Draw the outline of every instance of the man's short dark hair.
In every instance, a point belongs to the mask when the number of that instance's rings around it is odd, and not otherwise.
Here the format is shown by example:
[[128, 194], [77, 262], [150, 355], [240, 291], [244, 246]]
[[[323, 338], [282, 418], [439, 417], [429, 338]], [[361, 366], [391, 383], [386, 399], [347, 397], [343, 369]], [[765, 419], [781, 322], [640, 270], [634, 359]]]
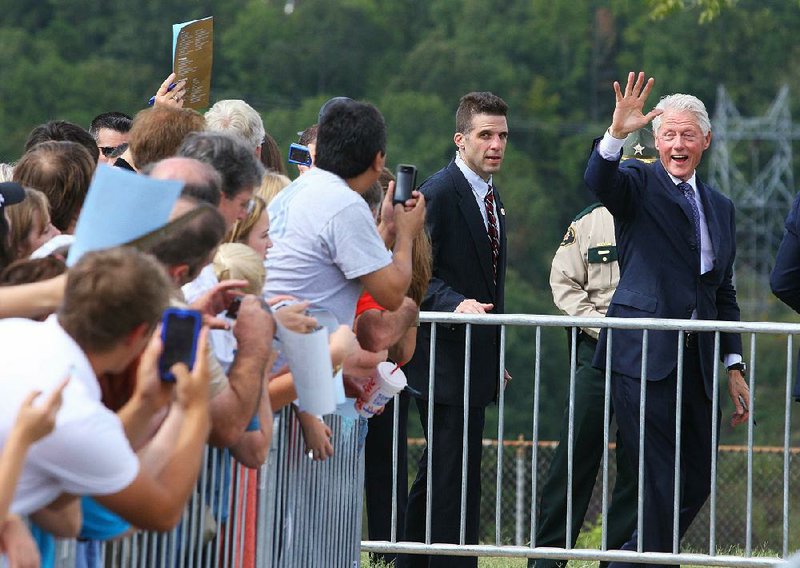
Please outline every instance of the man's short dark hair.
[[188, 135], [179, 149], [177, 155], [196, 159], [210, 165], [222, 175], [222, 193], [231, 200], [236, 194], [242, 191], [256, 189], [260, 184], [264, 174], [264, 169], [252, 150], [241, 140], [229, 134], [212, 132], [195, 132]]
[[99, 150], [95, 140], [90, 133], [78, 125], [64, 120], [54, 120], [37, 126], [31, 131], [25, 144], [25, 150], [26, 152], [37, 144], [48, 141], [66, 141], [75, 142], [81, 145], [87, 149], [96, 164], [99, 159]]
[[96, 141], [99, 130], [104, 128], [123, 133], [129, 132], [133, 122], [132, 117], [124, 113], [115, 111], [111, 111], [100, 114], [91, 121], [89, 128], [89, 133]]
[[466, 134], [470, 131], [473, 116], [480, 114], [485, 114], [497, 116], [507, 116], [508, 106], [504, 100], [490, 92], [472, 92], [463, 96], [460, 100], [456, 115], [456, 132]]
[[225, 235], [226, 227], [225, 221], [217, 209], [206, 204], [201, 204], [192, 198], [180, 197], [185, 200], [194, 201], [202, 210], [198, 216], [179, 228], [154, 246], [148, 251], [167, 268], [183, 264], [188, 265], [189, 269], [187, 279], [192, 280], [197, 277], [202, 268], [209, 263], [211, 254], [222, 241]]
[[370, 167], [378, 153], [385, 154], [386, 142], [386, 131], [384, 119], [379, 110], [371, 104], [348, 100], [335, 103], [328, 108], [322, 118], [317, 135], [316, 166], [331, 172], [344, 179], [351, 179], [363, 173]]
[[113, 349], [141, 324], [154, 328], [168, 304], [172, 285], [164, 269], [152, 256], [133, 249], [124, 247], [86, 253], [69, 271], [63, 301], [58, 311], [58, 319], [63, 328], [86, 353], [104, 353]]
[[301, 132], [299, 138], [298, 143], [307, 147], [309, 143], [316, 143], [318, 132], [319, 124], [313, 124]]

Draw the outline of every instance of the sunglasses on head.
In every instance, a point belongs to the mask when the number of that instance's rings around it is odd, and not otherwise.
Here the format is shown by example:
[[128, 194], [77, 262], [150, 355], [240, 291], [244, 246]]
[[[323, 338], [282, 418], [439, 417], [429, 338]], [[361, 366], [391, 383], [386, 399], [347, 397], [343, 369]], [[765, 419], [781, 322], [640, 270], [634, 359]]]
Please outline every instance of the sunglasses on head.
[[107, 158], [115, 158], [120, 156], [124, 153], [128, 146], [127, 142], [117, 146], [106, 146], [98, 147], [103, 156]]

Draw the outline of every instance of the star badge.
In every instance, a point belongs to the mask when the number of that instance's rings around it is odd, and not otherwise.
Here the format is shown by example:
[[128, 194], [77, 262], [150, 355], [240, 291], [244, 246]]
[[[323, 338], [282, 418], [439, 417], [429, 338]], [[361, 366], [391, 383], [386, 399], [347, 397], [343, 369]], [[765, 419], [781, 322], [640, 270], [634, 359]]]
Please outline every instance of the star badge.
[[633, 147], [634, 151], [634, 155], [643, 155], [643, 150], [646, 148], [639, 143], [638, 143], [634, 146]]

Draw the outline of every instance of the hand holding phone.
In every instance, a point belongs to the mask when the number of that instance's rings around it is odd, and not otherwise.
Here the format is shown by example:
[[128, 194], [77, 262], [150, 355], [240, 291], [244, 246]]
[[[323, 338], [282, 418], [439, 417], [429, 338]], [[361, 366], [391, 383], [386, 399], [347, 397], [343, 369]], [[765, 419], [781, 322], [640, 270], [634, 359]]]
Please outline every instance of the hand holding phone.
[[177, 363], [184, 363], [191, 372], [195, 362], [198, 342], [202, 321], [201, 313], [195, 310], [175, 308], [169, 308], [162, 314], [162, 325], [161, 338], [163, 347], [158, 365], [159, 375], [162, 381], [173, 382], [177, 379], [171, 371], [172, 366]]
[[393, 200], [393, 204], [403, 204], [412, 197], [412, 193], [416, 187], [416, 178], [417, 170], [414, 165], [404, 164], [398, 164], [396, 172], [396, 179]]
[[300, 165], [308, 166], [312, 166], [312, 160], [309, 148], [303, 145], [295, 143], [291, 143], [289, 148], [288, 159], [287, 157], [288, 162]]

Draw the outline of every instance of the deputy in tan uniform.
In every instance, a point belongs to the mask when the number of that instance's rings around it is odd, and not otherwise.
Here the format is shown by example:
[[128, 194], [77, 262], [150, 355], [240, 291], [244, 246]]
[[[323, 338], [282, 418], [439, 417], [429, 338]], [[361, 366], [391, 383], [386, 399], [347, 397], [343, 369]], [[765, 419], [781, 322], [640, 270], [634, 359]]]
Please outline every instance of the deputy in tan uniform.
[[[552, 261], [550, 284], [555, 304], [566, 315], [586, 317], [604, 317], [619, 280], [619, 269], [613, 217], [601, 203], [594, 203], [579, 213], [572, 221]], [[602, 457], [605, 383], [604, 373], [592, 366], [599, 328], [581, 328], [577, 336], [573, 442], [574, 446], [571, 545], [575, 544], [586, 513]], [[536, 546], [566, 547], [566, 538], [569, 413], [567, 400], [559, 441], [545, 481], [540, 507]], [[628, 463], [620, 439], [617, 435], [617, 476], [608, 517], [607, 545], [609, 549], [620, 548], [628, 539], [636, 526], [637, 488], [635, 476]], [[657, 158], [652, 133], [644, 128], [630, 135], [623, 150], [623, 159], [635, 158], [644, 161], [653, 161]], [[561, 568], [567, 563], [563, 560], [530, 559], [528, 565], [540, 568]]]

